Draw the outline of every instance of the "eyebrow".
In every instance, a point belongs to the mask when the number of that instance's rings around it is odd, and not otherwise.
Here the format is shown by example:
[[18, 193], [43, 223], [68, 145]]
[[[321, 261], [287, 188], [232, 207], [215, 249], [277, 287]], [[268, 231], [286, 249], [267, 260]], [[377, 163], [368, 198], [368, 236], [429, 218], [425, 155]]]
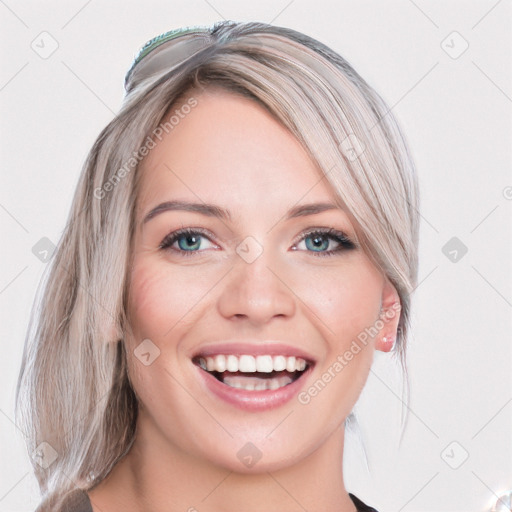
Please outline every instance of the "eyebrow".
[[[232, 217], [229, 211], [218, 206], [205, 203], [195, 203], [184, 201], [168, 201], [160, 204], [155, 207], [147, 214], [143, 220], [143, 225], [158, 215], [167, 211], [187, 211], [196, 212], [211, 217], [215, 217], [224, 220], [231, 221]], [[324, 211], [336, 209], [342, 211], [338, 205], [331, 203], [311, 203], [293, 207], [286, 213], [286, 220], [302, 216], [306, 216], [320, 213]]]

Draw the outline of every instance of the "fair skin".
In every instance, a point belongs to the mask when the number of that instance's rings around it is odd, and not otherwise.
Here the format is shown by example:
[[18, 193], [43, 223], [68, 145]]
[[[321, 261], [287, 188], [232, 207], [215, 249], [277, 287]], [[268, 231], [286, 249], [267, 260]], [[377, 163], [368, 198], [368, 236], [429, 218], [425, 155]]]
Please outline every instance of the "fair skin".
[[[366, 381], [375, 351], [389, 349], [381, 338], [395, 336], [399, 315], [387, 320], [377, 335], [366, 343], [340, 371], [333, 372], [333, 365], [365, 328], [374, 325], [380, 314], [400, 302], [395, 289], [358, 246], [348, 249], [329, 236], [320, 239], [320, 249], [302, 235], [312, 228], [334, 228], [356, 242], [356, 229], [346, 212], [338, 208], [286, 219], [289, 209], [309, 203], [335, 203], [335, 195], [296, 139], [254, 101], [222, 90], [189, 91], [199, 102], [143, 161], [141, 186], [137, 206], [128, 305], [131, 334], [125, 337], [130, 378], [140, 403], [136, 439], [130, 452], [117, 464], [108, 477], [89, 493], [94, 512], [172, 512], [177, 511], [222, 512], [325, 511], [352, 512], [356, 509], [343, 484], [344, 421], [352, 409]], [[259, 410], [244, 410], [220, 398], [205, 385], [193, 356], [211, 344], [238, 341], [264, 345], [272, 340], [291, 345], [310, 355], [314, 365], [297, 382], [297, 393], [283, 405]], [[212, 204], [229, 211], [231, 219], [205, 215], [196, 211], [166, 210], [143, 222], [144, 218], [154, 207], [169, 200]], [[165, 250], [158, 247], [167, 235], [183, 227], [207, 230], [188, 243], [186, 235]], [[250, 263], [235, 250], [248, 235], [259, 242], [263, 252]], [[147, 339], [161, 352], [147, 367], [133, 354], [139, 343]], [[307, 404], [298, 398], [329, 370], [332, 378]], [[238, 453], [248, 442], [261, 457], [251, 468], [244, 464]], [[320, 252], [343, 248], [325, 257], [314, 251]]]

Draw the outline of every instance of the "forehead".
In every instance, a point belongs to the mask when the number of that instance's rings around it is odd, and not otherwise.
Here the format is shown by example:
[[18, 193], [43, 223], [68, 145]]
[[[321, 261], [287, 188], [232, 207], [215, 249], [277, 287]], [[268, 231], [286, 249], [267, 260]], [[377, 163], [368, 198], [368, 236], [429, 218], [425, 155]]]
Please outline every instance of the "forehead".
[[193, 90], [186, 94], [165, 116], [164, 123], [172, 118], [169, 128], [142, 162], [138, 202], [142, 207], [145, 203], [168, 199], [169, 194], [212, 202], [225, 203], [228, 199], [231, 207], [241, 209], [252, 206], [260, 208], [276, 200], [286, 204], [296, 203], [306, 194], [309, 201], [334, 198], [334, 194], [320, 171], [296, 138], [261, 105], [255, 100], [218, 88], [198, 92]]

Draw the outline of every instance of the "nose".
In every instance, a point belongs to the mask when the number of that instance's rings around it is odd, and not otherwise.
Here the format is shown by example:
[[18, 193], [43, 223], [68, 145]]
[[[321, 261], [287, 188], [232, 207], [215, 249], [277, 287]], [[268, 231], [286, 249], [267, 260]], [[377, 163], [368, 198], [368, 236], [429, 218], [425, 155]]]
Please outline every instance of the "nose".
[[224, 288], [218, 300], [218, 312], [227, 319], [248, 322], [256, 326], [267, 323], [275, 317], [289, 318], [294, 315], [296, 308], [296, 298], [284, 274], [274, 262], [268, 260], [265, 250], [255, 261], [249, 263], [240, 258], [234, 263], [235, 267], [228, 275]]

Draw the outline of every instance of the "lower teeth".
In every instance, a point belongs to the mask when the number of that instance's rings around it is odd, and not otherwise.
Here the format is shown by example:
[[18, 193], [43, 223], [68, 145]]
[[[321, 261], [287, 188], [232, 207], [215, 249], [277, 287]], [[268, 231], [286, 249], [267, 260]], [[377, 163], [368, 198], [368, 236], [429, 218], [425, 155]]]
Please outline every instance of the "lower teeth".
[[278, 389], [287, 385], [293, 381], [292, 377], [287, 375], [279, 377], [269, 378], [264, 379], [256, 377], [249, 377], [236, 375], [236, 376], [225, 375], [223, 379], [223, 383], [234, 388], [240, 388], [245, 390], [256, 391], [269, 389], [272, 390]]

